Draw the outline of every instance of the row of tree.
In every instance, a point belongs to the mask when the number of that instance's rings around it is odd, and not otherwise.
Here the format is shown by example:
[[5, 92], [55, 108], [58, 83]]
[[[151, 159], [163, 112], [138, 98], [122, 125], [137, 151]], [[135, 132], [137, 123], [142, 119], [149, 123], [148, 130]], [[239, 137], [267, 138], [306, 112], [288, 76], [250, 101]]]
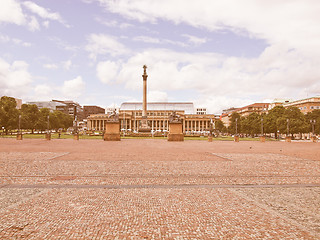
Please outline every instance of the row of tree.
[[253, 136], [261, 133], [263, 129], [263, 133], [274, 133], [276, 138], [278, 133], [283, 134], [288, 134], [309, 133], [314, 131], [314, 133], [320, 133], [320, 110], [317, 109], [310, 112], [305, 115], [299, 109], [295, 107], [291, 107], [285, 108], [282, 106], [276, 106], [267, 113], [269, 114], [264, 114], [252, 113], [245, 117], [241, 117], [239, 113], [236, 112], [232, 113], [230, 120], [230, 126], [226, 129], [223, 125], [219, 130], [223, 132], [227, 132], [231, 134], [239, 133]]
[[20, 109], [16, 109], [17, 105], [15, 99], [7, 96], [3, 96], [0, 100], [0, 125], [6, 132], [7, 135], [9, 130], [18, 129], [19, 123], [19, 115], [21, 115], [20, 125], [21, 129], [29, 129], [33, 132], [35, 130], [46, 130], [48, 125], [48, 115], [49, 117], [49, 128], [57, 130], [60, 128], [65, 129], [73, 125], [73, 118], [67, 114], [60, 111], [55, 111], [51, 112], [49, 108], [43, 108], [39, 110], [36, 105], [23, 104]]

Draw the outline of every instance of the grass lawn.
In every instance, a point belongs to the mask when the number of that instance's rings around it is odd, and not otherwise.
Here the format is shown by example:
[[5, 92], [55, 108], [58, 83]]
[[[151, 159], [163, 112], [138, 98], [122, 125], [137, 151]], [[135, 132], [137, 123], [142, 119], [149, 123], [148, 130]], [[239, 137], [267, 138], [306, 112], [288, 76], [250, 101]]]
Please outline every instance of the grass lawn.
[[[23, 134], [23, 138], [28, 139], [45, 139], [45, 134]], [[166, 140], [167, 138], [162, 136], [156, 137], [138, 137], [124, 136], [126, 137], [121, 136], [121, 139], [162, 139]], [[224, 136], [222, 137], [215, 137], [214, 136], [213, 141], [233, 141], [234, 139], [233, 137], [229, 136]], [[102, 136], [100, 135], [96, 135], [92, 136], [88, 135], [80, 135], [79, 138], [82, 139], [97, 139], [102, 140]], [[188, 140], [197, 140], [208, 141], [208, 137], [194, 137], [190, 136], [192, 137], [186, 137], [183, 139]], [[249, 137], [245, 138], [240, 138], [240, 141], [259, 141], [259, 138], [254, 138]], [[73, 135], [65, 134], [61, 134], [60, 139], [73, 139]], [[0, 135], [1, 138], [16, 138], [16, 135]], [[51, 135], [52, 140], [53, 139], [59, 139], [59, 137], [57, 133], [55, 133]], [[277, 141], [277, 140], [269, 138], [266, 138], [266, 141]]]

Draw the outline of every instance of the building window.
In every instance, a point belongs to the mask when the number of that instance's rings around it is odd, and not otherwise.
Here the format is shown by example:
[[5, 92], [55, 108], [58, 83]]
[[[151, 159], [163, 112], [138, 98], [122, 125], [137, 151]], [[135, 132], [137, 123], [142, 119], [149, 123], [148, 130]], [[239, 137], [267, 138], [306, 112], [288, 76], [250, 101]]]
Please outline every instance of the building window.
[[312, 107], [311, 105], [310, 109], [314, 109], [313, 105]]

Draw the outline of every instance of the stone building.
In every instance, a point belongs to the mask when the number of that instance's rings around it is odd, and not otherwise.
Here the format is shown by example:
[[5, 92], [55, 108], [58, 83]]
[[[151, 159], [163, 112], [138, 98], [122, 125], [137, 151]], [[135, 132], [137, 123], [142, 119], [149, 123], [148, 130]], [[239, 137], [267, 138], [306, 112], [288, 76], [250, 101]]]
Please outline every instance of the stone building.
[[[148, 124], [153, 132], [165, 132], [169, 130], [169, 116], [174, 110], [181, 118], [183, 126], [183, 132], [186, 134], [205, 134], [209, 130], [209, 126], [211, 119], [215, 119], [215, 114], [198, 114], [194, 107], [193, 103], [187, 102], [183, 103], [165, 102], [155, 102], [153, 103], [147, 103], [147, 110]], [[122, 131], [133, 132], [138, 132], [141, 125], [142, 115], [142, 103], [123, 103], [120, 108], [119, 113], [120, 126]], [[94, 115], [90, 115], [87, 119], [87, 129], [90, 130], [103, 131], [107, 120], [107, 114], [96, 114]]]
[[312, 97], [304, 99], [294, 101], [286, 103], [283, 104], [284, 107], [287, 108], [292, 106], [295, 107], [299, 108], [302, 113], [306, 114], [309, 112], [311, 112], [316, 109], [320, 109], [320, 96], [316, 97]]
[[257, 114], [267, 113], [269, 108], [270, 103], [255, 103], [239, 108], [232, 108], [225, 110], [224, 111], [222, 115], [221, 114], [220, 119], [226, 127], [229, 127], [230, 123], [230, 118], [233, 112], [235, 112], [239, 113], [241, 117], [245, 117], [251, 114], [252, 113], [259, 113]]
[[85, 120], [88, 116], [89, 116], [93, 114], [105, 114], [105, 109], [98, 106], [83, 106], [83, 111]]

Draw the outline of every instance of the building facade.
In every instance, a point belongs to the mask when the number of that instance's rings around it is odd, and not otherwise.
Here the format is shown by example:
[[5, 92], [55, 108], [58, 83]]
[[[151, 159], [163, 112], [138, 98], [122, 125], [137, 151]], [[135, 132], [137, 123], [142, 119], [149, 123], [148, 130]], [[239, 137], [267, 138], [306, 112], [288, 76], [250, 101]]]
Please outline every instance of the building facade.
[[221, 116], [220, 115], [220, 119], [226, 127], [229, 127], [230, 125], [230, 120], [232, 113], [236, 112], [237, 114], [238, 112], [241, 117], [246, 117], [252, 113], [256, 113], [260, 114], [267, 113], [269, 109], [269, 103], [253, 103], [255, 104], [251, 104], [244, 107], [238, 108], [232, 108], [224, 110]]
[[83, 106], [84, 118], [86, 119], [89, 115], [96, 114], [105, 114], [105, 109], [98, 106]]
[[299, 108], [302, 113], [306, 114], [309, 112], [311, 112], [316, 109], [320, 109], [320, 96], [318, 97], [314, 97], [298, 100], [283, 104], [284, 107], [286, 108], [291, 107], [295, 107]]
[[[169, 131], [169, 118], [173, 111], [182, 118], [183, 132], [186, 134], [206, 134], [209, 130], [211, 119], [215, 120], [215, 114], [198, 114], [197, 115], [192, 103], [147, 103], [147, 114], [148, 124], [153, 132], [165, 132]], [[123, 103], [120, 108], [119, 115], [120, 127], [122, 131], [131, 132], [139, 132], [139, 128], [141, 127], [142, 113], [142, 103]], [[97, 114], [91, 115], [87, 118], [87, 129], [93, 131], [104, 131], [108, 115], [106, 114]]]

